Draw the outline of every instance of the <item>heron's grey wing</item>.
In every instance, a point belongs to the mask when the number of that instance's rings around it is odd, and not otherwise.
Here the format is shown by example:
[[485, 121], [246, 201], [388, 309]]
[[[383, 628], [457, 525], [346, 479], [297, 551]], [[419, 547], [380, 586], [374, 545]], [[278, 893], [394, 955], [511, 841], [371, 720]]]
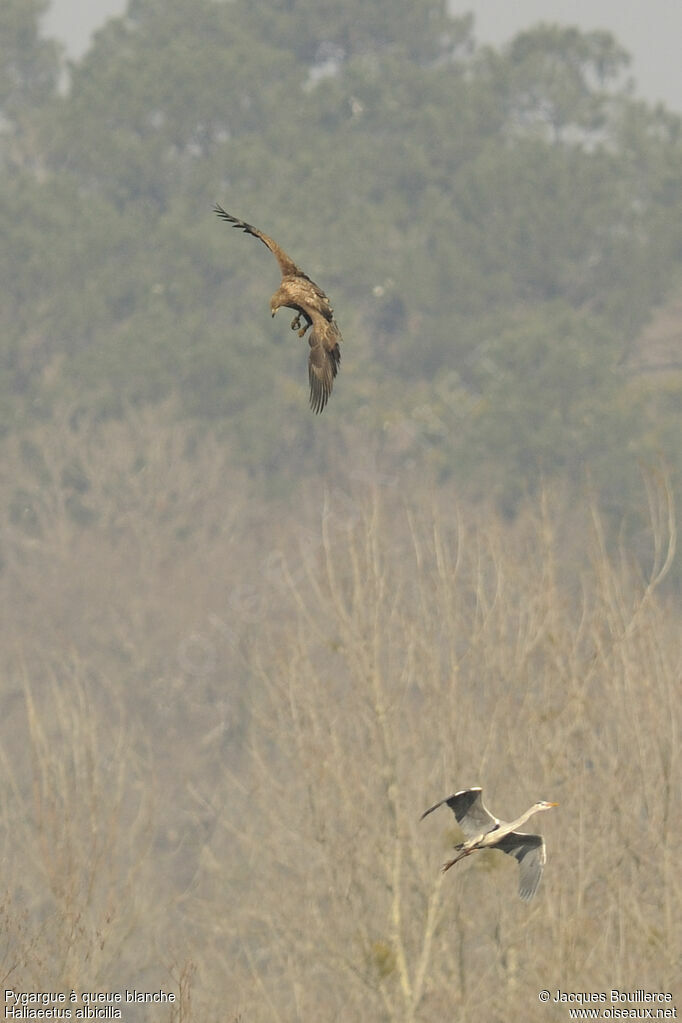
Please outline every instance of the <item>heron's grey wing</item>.
[[495, 847], [515, 857], [518, 861], [520, 870], [519, 879], [519, 895], [524, 900], [530, 900], [534, 895], [539, 885], [546, 860], [546, 850], [544, 840], [540, 835], [511, 832], [502, 838]]
[[422, 818], [443, 804], [447, 804], [454, 813], [458, 823], [467, 838], [474, 838], [491, 831], [501, 823], [483, 806], [481, 788], [476, 788], [460, 791], [434, 805], [423, 814]]

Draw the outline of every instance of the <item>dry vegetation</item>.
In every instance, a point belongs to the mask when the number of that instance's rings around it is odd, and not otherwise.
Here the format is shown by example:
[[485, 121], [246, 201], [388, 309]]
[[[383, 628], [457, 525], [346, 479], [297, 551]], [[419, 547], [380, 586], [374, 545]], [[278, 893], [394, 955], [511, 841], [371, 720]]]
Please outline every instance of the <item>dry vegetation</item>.
[[[679, 605], [659, 591], [674, 553], [674, 520], [665, 482], [649, 479], [650, 524], [637, 558], [607, 540], [596, 508], [568, 509], [552, 495], [507, 525], [415, 485], [407, 496], [394, 480], [336, 482], [275, 505], [256, 502], [221, 443], [149, 416], [119, 424], [72, 423], [4, 444], [2, 491], [2, 694], [0, 819], [5, 893], [0, 906], [0, 975], [4, 986], [23, 990], [161, 988], [183, 995], [175, 1005], [124, 1019], [268, 1021], [349, 1020], [423, 1021], [567, 1018], [536, 1001], [541, 990], [675, 989], [680, 939]], [[480, 783], [494, 812], [512, 818], [538, 797], [561, 801], [561, 808], [535, 821], [547, 837], [548, 863], [538, 897], [528, 905], [517, 899], [516, 865], [495, 852], [473, 857], [443, 877], [438, 870], [457, 831], [445, 811], [419, 824], [420, 811], [452, 790]]]

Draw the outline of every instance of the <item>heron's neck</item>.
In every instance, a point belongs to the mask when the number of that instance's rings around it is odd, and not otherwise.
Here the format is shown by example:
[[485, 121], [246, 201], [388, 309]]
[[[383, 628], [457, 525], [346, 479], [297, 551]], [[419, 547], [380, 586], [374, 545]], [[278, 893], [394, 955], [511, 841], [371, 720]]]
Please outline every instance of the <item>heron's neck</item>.
[[523, 813], [514, 823], [514, 827], [515, 829], [523, 824], [532, 816], [538, 811], [538, 807], [533, 806]]

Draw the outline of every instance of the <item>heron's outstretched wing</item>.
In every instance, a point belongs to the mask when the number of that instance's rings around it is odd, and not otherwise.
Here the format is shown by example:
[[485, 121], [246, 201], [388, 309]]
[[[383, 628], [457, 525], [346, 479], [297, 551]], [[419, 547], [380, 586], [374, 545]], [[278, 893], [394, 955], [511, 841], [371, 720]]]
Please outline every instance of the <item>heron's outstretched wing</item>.
[[524, 900], [530, 900], [534, 895], [539, 885], [546, 860], [546, 850], [544, 840], [540, 835], [517, 832], [510, 832], [501, 839], [494, 847], [503, 851], [515, 857], [519, 864], [519, 895]]
[[482, 789], [478, 787], [460, 791], [437, 803], [422, 814], [422, 819], [443, 804], [447, 804], [454, 813], [458, 823], [467, 838], [474, 838], [491, 831], [499, 826], [499, 820], [492, 815], [482, 803]]
[[217, 202], [214, 206], [214, 212], [220, 217], [234, 226], [260, 239], [275, 256], [277, 260], [283, 277], [291, 275], [307, 277], [273, 239], [252, 225], [237, 218], [225, 211]]

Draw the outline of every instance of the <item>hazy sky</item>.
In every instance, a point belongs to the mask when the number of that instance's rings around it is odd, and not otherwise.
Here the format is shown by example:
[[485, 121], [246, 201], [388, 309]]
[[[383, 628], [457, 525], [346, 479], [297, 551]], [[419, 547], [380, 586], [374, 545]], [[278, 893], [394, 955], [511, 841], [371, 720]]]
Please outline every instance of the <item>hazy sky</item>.
[[[511, 37], [516, 32], [541, 20], [579, 25], [583, 28], [605, 28], [612, 32], [634, 57], [633, 70], [639, 93], [649, 100], [662, 100], [670, 107], [682, 113], [682, 62], [680, 58], [680, 41], [682, 37], [682, 0], [552, 0], [451, 0], [451, 8], [455, 13], [474, 12], [476, 20], [476, 35], [479, 41], [497, 44]], [[108, 17], [125, 10], [125, 0], [52, 0], [52, 8], [45, 21], [45, 30], [65, 41], [71, 55], [77, 55], [85, 49], [91, 32]]]

